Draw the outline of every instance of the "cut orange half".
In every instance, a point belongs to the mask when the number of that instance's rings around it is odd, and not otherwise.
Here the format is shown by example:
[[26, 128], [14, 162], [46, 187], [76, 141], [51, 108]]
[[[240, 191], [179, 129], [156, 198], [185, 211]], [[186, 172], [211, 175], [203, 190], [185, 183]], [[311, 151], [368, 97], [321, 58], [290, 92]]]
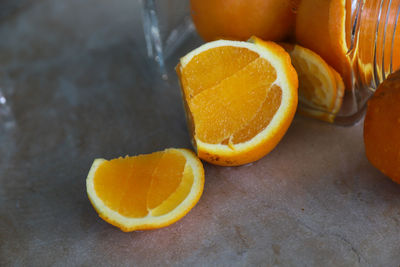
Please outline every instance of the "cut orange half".
[[279, 45], [253, 37], [249, 42], [232, 41], [222, 40], [206, 43], [183, 57], [176, 69], [181, 82], [184, 102], [193, 143], [200, 158], [217, 165], [232, 166], [241, 165], [260, 159], [274, 148], [285, 134], [294, 116], [297, 105], [297, 88], [298, 84], [296, 72], [291, 64], [289, 55]]
[[181, 218], [194, 207], [202, 194], [204, 182], [204, 170], [201, 162], [192, 151], [184, 149], [168, 149], [163, 151], [150, 154], [131, 157], [118, 158], [109, 161], [102, 159], [96, 159], [93, 163], [86, 181], [88, 197], [101, 218], [124, 231], [128, 231], [152, 229], [168, 226]]
[[292, 63], [298, 74], [299, 82], [299, 105], [298, 109], [300, 113], [309, 116], [330, 122], [333, 122], [336, 114], [339, 110], [341, 106], [345, 88], [341, 76], [331, 67], [317, 54], [311, 50], [298, 45], [282, 44], [282, 45], [289, 53], [292, 59]]
[[350, 40], [351, 24], [350, 16], [351, 14], [351, 1], [341, 0], [303, 0], [299, 2], [295, 26], [295, 32], [296, 42], [301, 45], [310, 49], [319, 55], [342, 76], [347, 90], [352, 90], [352, 72], [349, 58], [346, 55], [351, 44]]

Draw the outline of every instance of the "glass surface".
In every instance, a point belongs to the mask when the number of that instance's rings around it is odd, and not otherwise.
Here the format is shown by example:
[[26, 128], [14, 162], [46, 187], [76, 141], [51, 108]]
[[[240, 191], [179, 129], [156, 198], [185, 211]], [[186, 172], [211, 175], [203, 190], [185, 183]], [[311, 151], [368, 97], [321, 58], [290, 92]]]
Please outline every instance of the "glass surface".
[[4, 19], [7, 17], [17, 13], [19, 11], [23, 8], [27, 6], [33, 2], [35, 0], [3, 0], [1, 1], [0, 2], [0, 19]]
[[11, 111], [10, 107], [4, 94], [2, 89], [0, 87], [0, 130], [7, 130], [13, 123]]
[[400, 0], [351, 0], [351, 20], [352, 22], [350, 47], [347, 55], [351, 65], [352, 85], [352, 90], [346, 92], [342, 109], [339, 114], [339, 121], [346, 122], [351, 122], [350, 118], [355, 117], [359, 118], [369, 98], [383, 81], [392, 73], [400, 68], [400, 31], [397, 26], [398, 25], [400, 8]]
[[[15, 125], [10, 104], [9, 96], [10, 96], [13, 90], [9, 83], [10, 79], [5, 73], [3, 69], [0, 73], [0, 131], [6, 131], [10, 129]], [[0, 21], [4, 21], [18, 14], [18, 12], [22, 11], [32, 3], [32, 0], [4, 0], [0, 2]], [[8, 55], [6, 50], [0, 56], [6, 57], [10, 57], [10, 53]]]
[[[337, 114], [332, 114], [327, 110], [311, 108], [320, 113], [326, 113], [330, 118], [334, 118], [335, 123], [343, 125], [352, 125], [362, 117], [366, 102], [378, 86], [386, 77], [400, 67], [400, 32], [397, 28], [400, 9], [400, 0], [347, 0], [346, 5], [350, 13], [349, 22], [346, 27], [346, 35], [351, 36], [348, 45], [347, 57], [350, 66], [346, 70], [343, 79], [348, 88], [345, 91], [341, 108]], [[166, 1], [156, 0], [142, 0], [143, 22], [148, 56], [156, 61], [163, 79], [167, 78], [167, 72], [165, 63], [174, 53], [180, 56], [186, 54], [179, 49], [183, 43], [193, 37], [194, 27], [190, 15], [190, 1], [170, 0]], [[310, 109], [308, 105], [299, 100], [299, 104], [305, 108]], [[323, 16], [326, 20], [330, 16]], [[196, 47], [191, 45], [191, 49]]]
[[10, 81], [10, 77], [4, 73], [0, 73], [0, 131], [4, 132], [9, 130], [12, 129], [15, 124], [13, 113], [11, 108], [10, 97], [13, 93], [14, 91]]
[[194, 27], [190, 16], [189, 1], [175, 0], [141, 0], [143, 24], [148, 56], [155, 61], [159, 68], [161, 75], [165, 80], [167, 77], [166, 62], [171, 56], [190, 36], [194, 29]]

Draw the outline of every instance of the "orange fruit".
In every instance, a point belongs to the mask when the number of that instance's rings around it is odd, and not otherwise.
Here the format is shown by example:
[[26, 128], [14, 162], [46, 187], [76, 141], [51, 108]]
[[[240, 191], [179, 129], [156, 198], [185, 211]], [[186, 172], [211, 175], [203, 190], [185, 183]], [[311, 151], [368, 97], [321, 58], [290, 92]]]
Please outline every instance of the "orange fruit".
[[317, 54], [310, 50], [299, 45], [283, 44], [282, 45], [290, 55], [292, 60], [292, 63], [298, 74], [299, 84], [299, 104], [298, 111], [305, 115], [330, 122], [334, 121], [335, 115], [339, 110], [341, 106], [344, 93], [344, 84], [340, 75], [331, 67]]
[[88, 197], [101, 218], [124, 231], [128, 231], [152, 229], [167, 226], [177, 221], [193, 208], [202, 194], [204, 182], [204, 172], [202, 164], [193, 152], [185, 149], [166, 149], [166, 150], [149, 154], [130, 157], [119, 158], [108, 161], [103, 159], [94, 160], [86, 181]]
[[303, 0], [299, 3], [295, 26], [295, 37], [297, 43], [315, 52], [319, 55], [342, 76], [345, 85], [348, 90], [352, 89], [352, 74], [350, 61], [346, 54], [347, 54], [350, 43], [350, 36], [351, 26], [349, 14], [345, 9], [352, 9], [349, 6], [350, 1], [342, 0]]
[[188, 121], [193, 143], [200, 158], [214, 164], [229, 166], [241, 165], [260, 159], [274, 148], [285, 134], [294, 116], [297, 105], [297, 88], [298, 84], [296, 72], [291, 64], [289, 55], [283, 48], [272, 42], [266, 42], [256, 38], [252, 38], [251, 42], [232, 41], [222, 40], [207, 43], [194, 50], [182, 58], [176, 69], [180, 79]]
[[294, 10], [299, 0], [204, 0], [191, 0], [191, 12], [193, 21], [200, 36], [206, 41], [211, 41], [219, 39], [247, 40], [254, 35], [259, 37], [265, 40], [280, 41], [289, 36], [292, 30], [295, 17]]
[[364, 122], [364, 141], [366, 154], [368, 159], [376, 168], [396, 182], [400, 184], [400, 96], [400, 71], [398, 71], [382, 83], [369, 101], [367, 106], [367, 110]]

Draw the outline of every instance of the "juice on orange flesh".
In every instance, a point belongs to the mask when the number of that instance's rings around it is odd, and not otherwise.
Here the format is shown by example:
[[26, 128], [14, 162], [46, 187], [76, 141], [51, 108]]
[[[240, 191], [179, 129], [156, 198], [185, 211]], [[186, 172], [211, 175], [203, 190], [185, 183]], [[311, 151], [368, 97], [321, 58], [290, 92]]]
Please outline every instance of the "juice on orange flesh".
[[182, 180], [182, 174], [184, 171], [186, 160], [183, 156], [179, 154], [157, 152], [152, 154], [133, 157], [128, 157], [111, 160], [102, 164], [96, 172], [95, 183], [95, 190], [98, 196], [104, 201], [107, 206], [125, 216], [133, 218], [139, 218], [147, 216], [151, 210], [162, 204], [172, 193], [176, 191]]

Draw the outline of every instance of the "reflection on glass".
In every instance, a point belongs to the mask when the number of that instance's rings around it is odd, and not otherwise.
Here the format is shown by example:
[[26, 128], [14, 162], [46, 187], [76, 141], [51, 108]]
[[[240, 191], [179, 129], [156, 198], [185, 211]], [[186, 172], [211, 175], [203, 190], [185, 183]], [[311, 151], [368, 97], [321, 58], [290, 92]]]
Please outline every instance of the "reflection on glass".
[[175, 0], [141, 0], [142, 6], [142, 18], [147, 49], [148, 56], [156, 62], [164, 79], [167, 78], [165, 66], [165, 62], [188, 37], [190, 33], [194, 31], [194, 27], [190, 15], [189, 1]]

